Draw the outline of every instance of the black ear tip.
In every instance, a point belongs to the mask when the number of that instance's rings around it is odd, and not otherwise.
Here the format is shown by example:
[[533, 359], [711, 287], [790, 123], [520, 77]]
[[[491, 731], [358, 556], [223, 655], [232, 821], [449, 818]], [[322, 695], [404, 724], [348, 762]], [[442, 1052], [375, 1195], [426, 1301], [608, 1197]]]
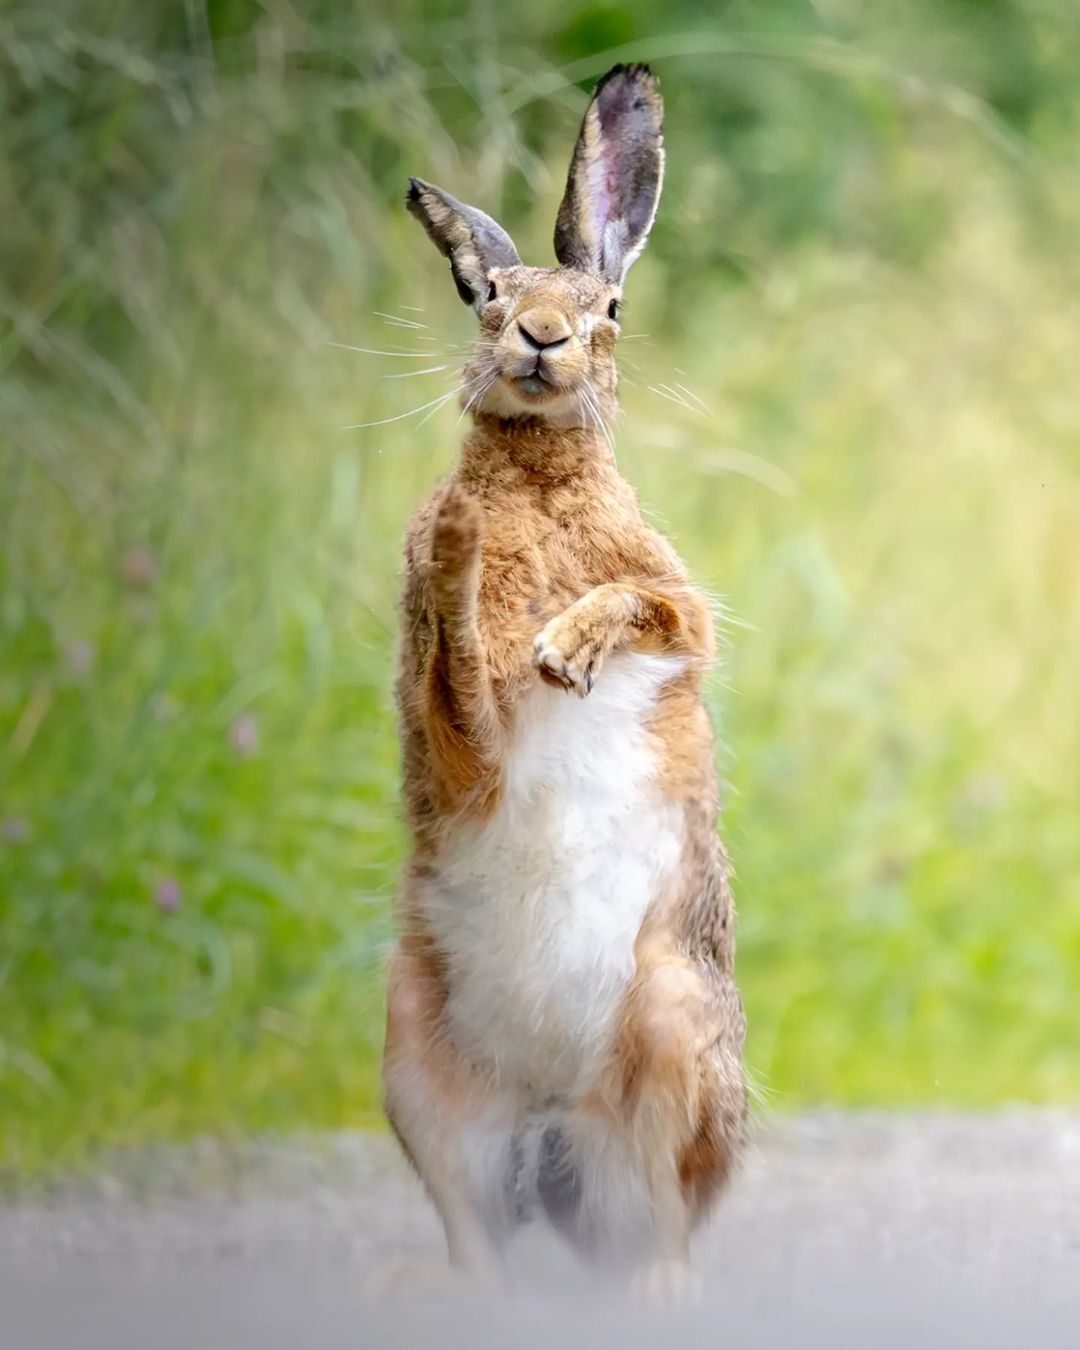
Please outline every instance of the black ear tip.
[[658, 86], [658, 80], [647, 63], [635, 63], [629, 64], [619, 63], [611, 68], [601, 77], [596, 86], [594, 93], [597, 93], [614, 80], [622, 80], [629, 84], [637, 83], [648, 84], [654, 87]]
[[409, 186], [406, 195], [406, 203], [410, 205], [417, 203], [420, 198], [422, 190], [426, 185], [419, 179], [412, 176], [409, 180]]

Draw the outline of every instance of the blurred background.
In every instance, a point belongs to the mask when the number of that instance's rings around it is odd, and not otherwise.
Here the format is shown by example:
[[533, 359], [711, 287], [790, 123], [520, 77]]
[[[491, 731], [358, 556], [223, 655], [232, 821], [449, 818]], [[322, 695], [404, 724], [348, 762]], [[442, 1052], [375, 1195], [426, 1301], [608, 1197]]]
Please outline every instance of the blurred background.
[[400, 542], [405, 520], [453, 459], [457, 409], [426, 407], [450, 387], [474, 327], [444, 264], [402, 207], [407, 176], [420, 173], [502, 219], [530, 263], [549, 264], [554, 216], [588, 87], [615, 60], [652, 61], [667, 96], [668, 180], [655, 232], [626, 289], [620, 465], [726, 613], [724, 662], [711, 687], [741, 917], [739, 967], [749, 1018], [748, 1059], [768, 1109], [813, 1103], [963, 1105], [1080, 1100], [1080, 266], [1080, 15], [1073, 0], [731, 0], [727, 3], [266, 0], [9, 0], [0, 11], [0, 1170], [8, 1180], [82, 1166], [103, 1147], [191, 1137], [377, 1124], [381, 983], [395, 875], [403, 855], [392, 695]]

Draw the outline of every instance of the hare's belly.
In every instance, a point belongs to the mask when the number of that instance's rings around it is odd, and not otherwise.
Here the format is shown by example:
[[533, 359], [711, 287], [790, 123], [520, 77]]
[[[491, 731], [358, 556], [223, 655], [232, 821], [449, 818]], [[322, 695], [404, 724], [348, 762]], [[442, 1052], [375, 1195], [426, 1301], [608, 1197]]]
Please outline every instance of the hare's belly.
[[612, 1042], [617, 1016], [634, 966], [633, 947], [644, 916], [677, 867], [683, 841], [681, 810], [662, 795], [658, 782], [657, 743], [645, 728], [661, 687], [682, 667], [679, 658], [623, 653], [610, 658], [586, 701], [538, 682], [520, 705], [498, 810], [484, 824], [463, 828], [424, 883], [420, 898], [430, 928], [448, 962], [448, 1013], [451, 1035], [463, 1051], [541, 1098], [570, 1095], [585, 1086]]

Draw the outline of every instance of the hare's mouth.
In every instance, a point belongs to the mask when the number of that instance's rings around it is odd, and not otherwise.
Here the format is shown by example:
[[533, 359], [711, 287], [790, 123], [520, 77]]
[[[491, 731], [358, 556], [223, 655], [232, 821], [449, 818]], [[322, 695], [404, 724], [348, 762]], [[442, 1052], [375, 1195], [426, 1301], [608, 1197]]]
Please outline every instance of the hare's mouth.
[[516, 389], [530, 399], [545, 398], [556, 393], [557, 388], [537, 370], [530, 374], [513, 378], [512, 383]]

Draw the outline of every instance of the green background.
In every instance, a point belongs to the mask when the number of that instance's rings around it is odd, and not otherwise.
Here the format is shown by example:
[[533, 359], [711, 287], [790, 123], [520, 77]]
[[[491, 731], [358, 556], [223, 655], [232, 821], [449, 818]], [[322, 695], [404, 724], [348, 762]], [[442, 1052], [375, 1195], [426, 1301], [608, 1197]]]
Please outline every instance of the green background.
[[381, 984], [394, 879], [403, 854], [391, 692], [401, 531], [408, 515], [450, 463], [461, 431], [452, 407], [354, 431], [342, 426], [394, 418], [448, 390], [473, 324], [438, 256], [402, 208], [406, 176], [417, 172], [502, 218], [529, 262], [550, 263], [552, 223], [587, 87], [615, 59], [651, 59], [667, 95], [668, 183], [652, 242], [627, 284], [619, 462], [724, 612], [725, 659], [710, 688], [727, 798], [724, 832], [735, 860], [750, 1068], [765, 1104], [991, 1104], [1080, 1099], [1080, 377], [1080, 10], [1072, 0], [771, 0], [770, 4], [336, 3], [15, 0], [0, 11], [0, 1172], [10, 1179], [85, 1164], [99, 1147], [195, 1135], [376, 1123]]

